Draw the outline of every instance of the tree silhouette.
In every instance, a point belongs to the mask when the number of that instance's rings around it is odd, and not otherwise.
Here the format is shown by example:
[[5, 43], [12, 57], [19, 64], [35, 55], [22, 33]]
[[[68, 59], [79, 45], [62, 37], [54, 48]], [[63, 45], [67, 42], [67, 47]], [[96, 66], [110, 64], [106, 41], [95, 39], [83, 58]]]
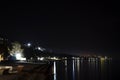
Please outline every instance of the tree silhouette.
[[21, 48], [21, 44], [19, 42], [15, 42], [13, 43], [12, 44], [12, 48], [13, 49], [9, 50], [11, 56], [15, 56], [14, 57], [18, 54], [20, 54], [22, 58], [24, 56], [23, 53], [23, 49]]

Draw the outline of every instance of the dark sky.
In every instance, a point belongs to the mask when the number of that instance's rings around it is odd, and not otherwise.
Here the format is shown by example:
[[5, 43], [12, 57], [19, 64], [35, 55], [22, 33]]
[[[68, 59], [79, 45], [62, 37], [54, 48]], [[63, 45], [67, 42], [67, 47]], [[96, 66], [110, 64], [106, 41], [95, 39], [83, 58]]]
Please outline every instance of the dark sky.
[[71, 53], [71, 54], [75, 53], [79, 54], [83, 52], [84, 53], [95, 53], [112, 54], [114, 55], [119, 54], [119, 40], [120, 42], [119, 35], [119, 29], [120, 23], [119, 25], [120, 18], [119, 14], [120, 14], [119, 6], [118, 2], [111, 2], [103, 1], [99, 2], [93, 1], [84, 1], [78, 2], [72, 1], [68, 0], [70, 1], [64, 1], [58, 2], [54, 1], [46, 2], [37, 2], [33, 1], [25, 2], [15, 2], [17, 3], [11, 2], [5, 2], [2, 6], [0, 10], [1, 11], [0, 20], [1, 20], [0, 27], [0, 35], [4, 36], [11, 40], [15, 40], [23, 42], [38, 42], [42, 45], [46, 47], [50, 48], [56, 51]]

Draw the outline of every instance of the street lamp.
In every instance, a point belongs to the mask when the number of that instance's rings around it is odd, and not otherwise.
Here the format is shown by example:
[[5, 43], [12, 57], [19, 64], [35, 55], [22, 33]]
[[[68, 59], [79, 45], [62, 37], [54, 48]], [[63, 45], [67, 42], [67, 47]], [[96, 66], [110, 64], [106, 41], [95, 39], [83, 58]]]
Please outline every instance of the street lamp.
[[16, 53], [15, 56], [17, 60], [20, 60], [22, 57], [21, 53]]

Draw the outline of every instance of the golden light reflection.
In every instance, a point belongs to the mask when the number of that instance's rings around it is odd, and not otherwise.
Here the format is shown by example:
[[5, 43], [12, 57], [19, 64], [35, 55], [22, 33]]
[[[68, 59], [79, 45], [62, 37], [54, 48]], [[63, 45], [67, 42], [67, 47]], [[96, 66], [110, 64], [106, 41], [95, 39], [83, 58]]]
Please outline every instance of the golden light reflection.
[[99, 59], [102, 61], [104, 61], [106, 59], [102, 57], [102, 58]]

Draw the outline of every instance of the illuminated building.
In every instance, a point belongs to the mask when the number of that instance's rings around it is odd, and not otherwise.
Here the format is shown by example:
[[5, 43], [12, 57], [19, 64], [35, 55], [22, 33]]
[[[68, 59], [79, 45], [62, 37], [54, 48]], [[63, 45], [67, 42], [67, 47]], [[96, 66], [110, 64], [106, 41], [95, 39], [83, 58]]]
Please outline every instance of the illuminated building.
[[3, 55], [1, 53], [0, 55], [0, 61], [4, 60], [3, 59]]
[[8, 40], [4, 38], [0, 37], [0, 61], [5, 59], [7, 57], [8, 53]]

